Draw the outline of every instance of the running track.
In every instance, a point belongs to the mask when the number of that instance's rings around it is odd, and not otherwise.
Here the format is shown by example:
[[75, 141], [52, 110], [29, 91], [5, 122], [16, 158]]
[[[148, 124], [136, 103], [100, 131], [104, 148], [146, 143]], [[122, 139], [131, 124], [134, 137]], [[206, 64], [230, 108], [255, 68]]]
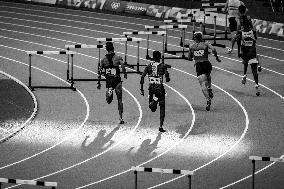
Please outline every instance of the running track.
[[[13, 103], [5, 103], [8, 109], [19, 110], [20, 118], [14, 129], [24, 124], [23, 120], [33, 119], [23, 129], [10, 139], [0, 144], [0, 177], [24, 179], [35, 179], [58, 182], [60, 188], [96, 188], [105, 189], [109, 188], [122, 189], [134, 188], [134, 173], [128, 169], [135, 165], [173, 169], [186, 169], [195, 171], [192, 183], [193, 188], [203, 189], [228, 188], [251, 188], [251, 178], [244, 179], [251, 174], [252, 165], [248, 159], [249, 155], [279, 157], [283, 156], [284, 142], [283, 144], [284, 131], [283, 127], [284, 107], [283, 99], [284, 91], [283, 41], [258, 38], [258, 52], [264, 68], [260, 76], [261, 96], [255, 97], [254, 84], [250, 79], [245, 86], [241, 85], [242, 65], [235, 54], [227, 55], [223, 49], [217, 49], [222, 59], [221, 64], [212, 59], [213, 69], [212, 76], [215, 96], [210, 113], [205, 111], [205, 102], [195, 75], [194, 63], [183, 60], [165, 60], [174, 67], [170, 70], [171, 82], [167, 84], [167, 104], [165, 124], [167, 131], [161, 135], [158, 131], [159, 119], [159, 112], [151, 113], [147, 107], [148, 99], [139, 94], [139, 75], [131, 75], [123, 82], [124, 92], [125, 125], [118, 125], [116, 98], [110, 106], [105, 103], [105, 89], [97, 90], [95, 82], [76, 82], [77, 91], [65, 90], [36, 89], [35, 93], [36, 100], [24, 89], [19, 98], [8, 96], [7, 99], [14, 99]], [[63, 50], [65, 44], [83, 43], [95, 44], [94, 38], [103, 37], [122, 37], [124, 31], [144, 30], [144, 25], [157, 25], [162, 23], [157, 21], [56, 8], [17, 4], [3, 2], [0, 7], [0, 49], [0, 70], [7, 74], [0, 79], [12, 76], [11, 80], [22, 81], [26, 86], [28, 82], [28, 58], [25, 51], [32, 50]], [[59, 85], [66, 86], [66, 56], [33, 56], [33, 85]], [[257, 169], [262, 171], [256, 175], [256, 188], [284, 189], [284, 167], [280, 164], [270, 164], [263, 162], [257, 162]], [[138, 188], [184, 188], [188, 185], [186, 178], [174, 179], [178, 176], [162, 174], [138, 173]], [[75, 78], [91, 78], [96, 76], [96, 70], [98, 54], [97, 50], [80, 49], [75, 57]], [[161, 50], [161, 37], [151, 36], [150, 49]], [[179, 32], [171, 32], [169, 39], [170, 48], [177, 48], [179, 36]], [[136, 63], [136, 43], [130, 43], [128, 61]], [[146, 41], [141, 42], [140, 55], [140, 62], [145, 65]], [[1, 129], [1, 140], [14, 130], [4, 125]], [[124, 44], [115, 43], [117, 53], [124, 53]], [[4, 185], [10, 188], [37, 188], [35, 187]], [[248, 77], [252, 78], [249, 68]], [[29, 102], [29, 106], [20, 102]]]

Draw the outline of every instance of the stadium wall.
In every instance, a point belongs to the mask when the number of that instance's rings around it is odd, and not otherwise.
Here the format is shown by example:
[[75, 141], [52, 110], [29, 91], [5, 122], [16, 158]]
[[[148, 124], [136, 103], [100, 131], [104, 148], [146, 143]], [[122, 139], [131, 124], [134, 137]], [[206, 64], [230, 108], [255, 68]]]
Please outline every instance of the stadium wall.
[[[159, 3], [160, 0], [156, 0], [155, 3], [157, 5], [143, 3], [130, 1], [112, 0], [13, 0], [11, 1], [30, 3], [34, 3], [55, 6], [66, 7], [78, 9], [89, 10], [95, 10], [106, 11], [116, 13], [126, 13], [136, 15], [146, 16], [158, 18], [163, 19], [176, 19], [181, 18], [182, 15], [188, 14], [194, 11], [198, 10], [196, 5], [188, 4], [188, 8], [183, 8], [167, 6], [161, 4], [165, 2], [164, 0]], [[253, 22], [255, 29], [256, 27], [257, 32], [262, 33], [284, 37], [284, 24], [275, 22], [257, 19], [253, 18]], [[225, 14], [220, 14], [217, 18], [217, 26], [225, 26]], [[213, 23], [213, 18], [210, 17], [206, 18], [206, 23]], [[199, 17], [195, 17], [198, 22], [203, 22], [203, 17]], [[201, 5], [200, 1], [198, 5], [201, 9]]]

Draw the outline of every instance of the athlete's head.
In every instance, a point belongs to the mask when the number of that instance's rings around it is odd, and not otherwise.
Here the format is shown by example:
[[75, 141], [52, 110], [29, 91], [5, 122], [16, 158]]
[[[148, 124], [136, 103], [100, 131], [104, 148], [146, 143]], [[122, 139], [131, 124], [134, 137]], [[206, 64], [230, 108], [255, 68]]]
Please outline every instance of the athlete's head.
[[195, 41], [201, 42], [203, 37], [202, 32], [195, 32], [193, 37]]
[[252, 27], [252, 23], [251, 23], [250, 19], [247, 18], [247, 16], [243, 16], [241, 17], [242, 19], [242, 27], [243, 31], [247, 32], [253, 29]]
[[161, 53], [158, 51], [153, 51], [153, 60], [157, 62], [159, 62], [161, 58]]
[[238, 9], [240, 14], [243, 15], [245, 14], [247, 10], [246, 6], [242, 5], [240, 5]]
[[107, 42], [106, 45], [106, 49], [109, 53], [109, 51], [114, 51], [114, 47], [112, 42]]

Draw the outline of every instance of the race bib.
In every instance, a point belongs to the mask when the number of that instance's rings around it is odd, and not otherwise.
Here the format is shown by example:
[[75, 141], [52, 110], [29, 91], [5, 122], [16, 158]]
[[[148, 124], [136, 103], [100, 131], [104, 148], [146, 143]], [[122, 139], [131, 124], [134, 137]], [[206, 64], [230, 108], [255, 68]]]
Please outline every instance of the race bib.
[[194, 51], [194, 56], [203, 56], [205, 51], [203, 50], [198, 50]]
[[243, 41], [243, 45], [246, 46], [253, 46], [253, 41]]
[[257, 58], [253, 58], [255, 59], [250, 59], [248, 63], [249, 64], [251, 64], [258, 63], [258, 62]]
[[106, 70], [106, 74], [112, 75], [116, 75], [116, 69], [114, 68], [107, 68]]
[[151, 77], [149, 77], [149, 83], [152, 84], [161, 84], [161, 78]]

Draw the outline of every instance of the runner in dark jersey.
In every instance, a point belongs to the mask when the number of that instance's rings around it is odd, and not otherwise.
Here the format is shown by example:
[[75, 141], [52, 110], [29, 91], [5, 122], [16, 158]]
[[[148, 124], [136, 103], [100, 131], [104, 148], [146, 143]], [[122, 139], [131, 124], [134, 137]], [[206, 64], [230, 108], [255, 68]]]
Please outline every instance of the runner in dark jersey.
[[101, 59], [100, 66], [100, 72], [105, 76], [106, 80], [106, 89], [107, 87], [106, 96], [106, 100], [109, 105], [112, 102], [113, 98], [113, 90], [115, 90], [118, 102], [118, 108], [120, 119], [120, 124], [123, 124], [124, 122], [122, 115], [123, 113], [122, 91], [122, 81], [120, 75], [120, 65], [124, 74], [124, 78], [127, 79], [127, 75], [125, 67], [123, 61], [122, 57], [119, 56], [114, 53], [114, 47], [112, 42], [107, 42], [106, 45], [106, 49], [108, 52], [102, 60]]
[[144, 88], [143, 90], [144, 78], [147, 74], [149, 78], [149, 107], [153, 113], [154, 112], [155, 112], [157, 108], [158, 103], [159, 103], [160, 109], [160, 124], [159, 131], [161, 132], [165, 132], [164, 128], [163, 130], [163, 126], [165, 115], [165, 91], [163, 83], [163, 77], [164, 75], [166, 79], [166, 83], [170, 81], [169, 72], [168, 74], [167, 68], [170, 68], [170, 66], [166, 64], [160, 63], [161, 55], [162, 54], [158, 51], [154, 51], [153, 54], [153, 61], [145, 67], [145, 68], [142, 74], [140, 83], [141, 85], [141, 93], [144, 97]]
[[252, 23], [249, 17], [245, 15], [241, 17], [241, 23], [240, 28], [241, 28], [238, 35], [239, 35], [240, 53], [239, 58], [240, 56], [243, 60], [244, 68], [244, 74], [242, 80], [242, 84], [246, 84], [247, 72], [247, 68], [250, 63], [251, 67], [251, 68], [255, 83], [256, 95], [259, 96], [260, 94], [258, 80], [258, 70], [261, 71], [261, 68], [257, 57], [256, 48], [256, 42], [257, 38], [256, 33], [253, 29]]
[[210, 43], [206, 42], [203, 41], [201, 32], [195, 32], [194, 37], [195, 42], [190, 47], [189, 55], [189, 59], [191, 62], [194, 58], [195, 63], [196, 71], [198, 79], [202, 89], [202, 91], [204, 95], [207, 100], [207, 104], [206, 109], [208, 112], [210, 109], [211, 104], [211, 100], [213, 97], [213, 93], [211, 87], [211, 78], [210, 73], [211, 75], [212, 66], [208, 59], [209, 51], [210, 48], [219, 63], [221, 61], [217, 55], [217, 51], [216, 50]]

